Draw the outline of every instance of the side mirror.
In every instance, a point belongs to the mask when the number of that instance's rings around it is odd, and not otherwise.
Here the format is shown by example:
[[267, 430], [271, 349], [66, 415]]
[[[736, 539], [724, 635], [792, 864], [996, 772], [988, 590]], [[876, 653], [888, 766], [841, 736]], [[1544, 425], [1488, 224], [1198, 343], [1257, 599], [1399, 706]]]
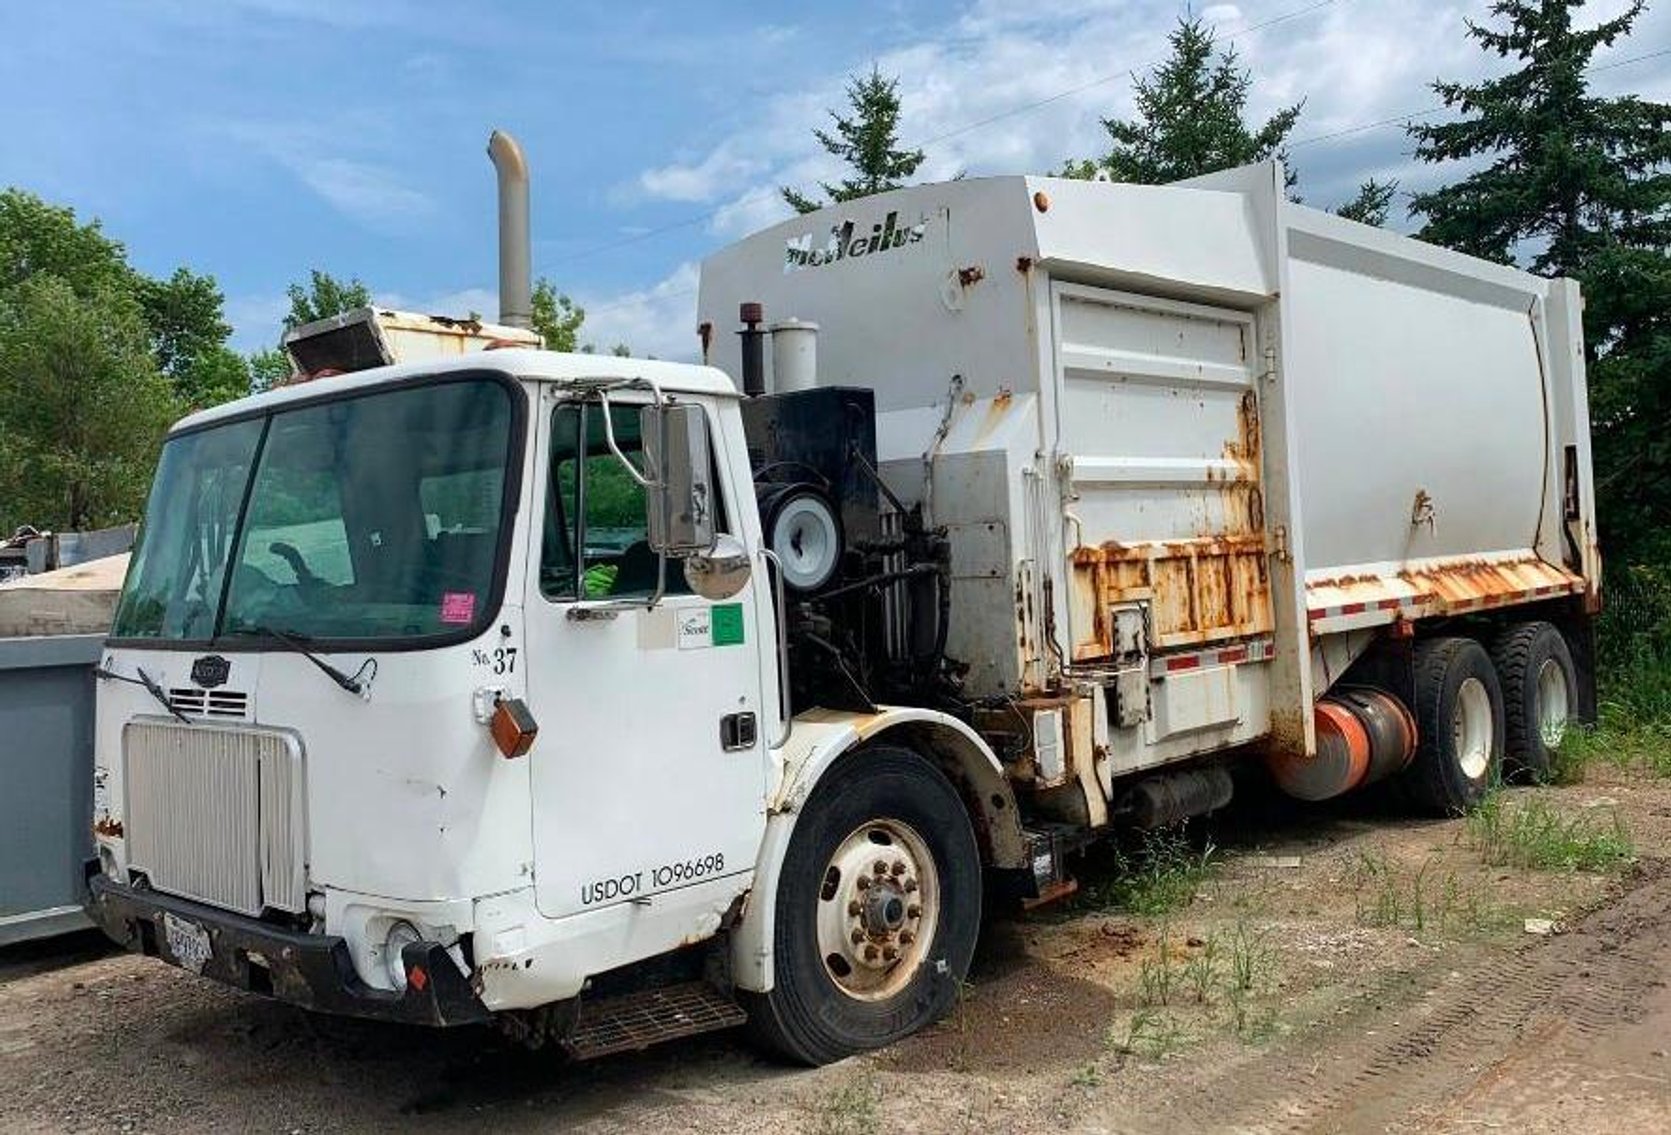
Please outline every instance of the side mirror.
[[695, 553], [683, 561], [683, 574], [687, 585], [694, 594], [715, 602], [728, 599], [740, 592], [751, 576], [751, 562], [746, 547], [735, 535], [719, 534], [712, 549]]
[[712, 549], [715, 539], [714, 492], [707, 420], [701, 407], [689, 404], [646, 405], [640, 412], [640, 431], [652, 479], [647, 495], [648, 544], [659, 554], [680, 558]]

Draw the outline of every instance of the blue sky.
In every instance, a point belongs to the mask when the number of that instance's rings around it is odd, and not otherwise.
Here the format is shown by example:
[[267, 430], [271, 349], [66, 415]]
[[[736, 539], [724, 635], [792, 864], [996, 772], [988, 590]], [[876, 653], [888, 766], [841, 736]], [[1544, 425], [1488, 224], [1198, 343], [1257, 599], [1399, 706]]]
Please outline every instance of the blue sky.
[[[924, 176], [1045, 171], [1100, 149], [1099, 115], [1129, 113], [1130, 73], [1158, 60], [1181, 5], [1163, 0], [929, 3], [859, 0], [839, 5], [672, 3], [658, 5], [390, 0], [10, 0], [0, 28], [0, 98], [10, 111], [0, 139], [0, 184], [17, 185], [101, 219], [144, 270], [163, 274], [182, 263], [218, 278], [242, 349], [274, 341], [286, 284], [315, 267], [364, 278], [382, 303], [430, 310], [495, 313], [493, 177], [483, 149], [491, 128], [506, 127], [523, 141], [533, 170], [535, 268], [587, 305], [591, 338], [673, 358], [691, 355], [696, 266], [704, 254], [782, 215], [774, 188], [836, 174], [809, 134], [841, 100], [844, 76], [875, 64], [901, 77], [906, 140], [928, 143]], [[1196, 6], [1256, 71], [1255, 114], [1305, 97], [1293, 155], [1307, 201], [1332, 206], [1367, 175], [1399, 176], [1407, 189], [1431, 183], [1437, 172], [1410, 166], [1401, 130], [1358, 126], [1432, 106], [1426, 82], [1496, 69], [1460, 37], [1464, 16], [1484, 17], [1486, 0], [1247, 0]], [[1671, 55], [1600, 73], [1596, 88], [1671, 99]], [[1661, 1], [1600, 64], [1671, 47], [1671, 2]], [[1625, 0], [1595, 0], [1594, 19], [1617, 12]]]

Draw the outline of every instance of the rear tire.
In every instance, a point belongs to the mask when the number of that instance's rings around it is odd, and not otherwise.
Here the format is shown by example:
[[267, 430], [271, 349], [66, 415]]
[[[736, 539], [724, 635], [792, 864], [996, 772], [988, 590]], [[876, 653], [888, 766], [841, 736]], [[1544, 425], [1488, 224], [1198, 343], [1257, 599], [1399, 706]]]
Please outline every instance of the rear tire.
[[1512, 773], [1521, 773], [1539, 782], [1548, 780], [1553, 773], [1556, 751], [1578, 704], [1578, 687], [1575, 667], [1568, 647], [1558, 628], [1547, 622], [1530, 622], [1509, 627], [1493, 644], [1492, 655], [1503, 693], [1505, 716], [1505, 768]]
[[775, 979], [772, 991], [747, 996], [751, 1032], [763, 1046], [792, 1061], [818, 1066], [896, 1041], [936, 1021], [954, 1005], [970, 964], [980, 924], [982, 881], [978, 849], [964, 804], [945, 775], [918, 755], [897, 746], [876, 746], [840, 760], [804, 805], [780, 873], [774, 929]]
[[1417, 642], [1415, 654], [1415, 713], [1418, 729], [1418, 748], [1413, 762], [1402, 778], [1403, 787], [1411, 802], [1424, 811], [1442, 815], [1458, 815], [1474, 807], [1500, 778], [1505, 733], [1502, 691], [1491, 658], [1480, 644], [1468, 638], [1439, 638]]

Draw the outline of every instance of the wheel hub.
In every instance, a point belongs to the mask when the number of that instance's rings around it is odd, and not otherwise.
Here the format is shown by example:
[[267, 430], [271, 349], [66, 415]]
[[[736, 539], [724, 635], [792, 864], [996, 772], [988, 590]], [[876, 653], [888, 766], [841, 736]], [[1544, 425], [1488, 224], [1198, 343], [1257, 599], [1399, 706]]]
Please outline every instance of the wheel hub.
[[903, 822], [878, 820], [858, 828], [837, 847], [824, 874], [817, 917], [818, 948], [827, 974], [843, 992], [860, 1000], [880, 1000], [904, 989], [918, 970], [933, 939], [938, 916], [939, 881], [933, 858], [921, 836]]

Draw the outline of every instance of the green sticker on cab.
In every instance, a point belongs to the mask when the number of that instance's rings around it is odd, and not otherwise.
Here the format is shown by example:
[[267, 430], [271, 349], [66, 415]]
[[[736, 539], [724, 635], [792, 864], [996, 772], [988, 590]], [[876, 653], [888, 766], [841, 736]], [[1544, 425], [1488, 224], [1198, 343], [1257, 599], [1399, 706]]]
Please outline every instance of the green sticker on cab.
[[736, 603], [714, 605], [711, 609], [711, 643], [717, 647], [743, 644], [745, 640], [742, 604]]

